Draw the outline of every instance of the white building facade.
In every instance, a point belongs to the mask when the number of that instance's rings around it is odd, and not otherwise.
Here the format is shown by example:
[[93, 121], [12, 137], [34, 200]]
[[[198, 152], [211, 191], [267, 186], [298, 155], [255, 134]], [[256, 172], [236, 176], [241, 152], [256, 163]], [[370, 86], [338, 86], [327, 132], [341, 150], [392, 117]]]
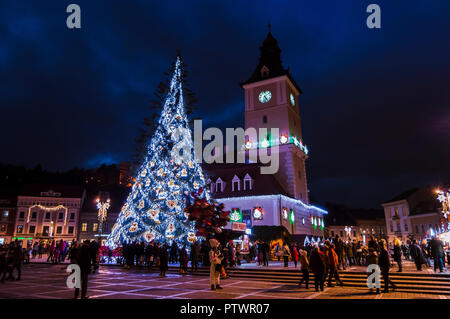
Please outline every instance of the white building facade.
[[78, 234], [78, 225], [80, 209], [85, 195], [84, 190], [77, 188], [55, 186], [48, 188], [42, 188], [38, 186], [30, 186], [23, 194], [18, 196], [17, 205], [17, 210], [14, 233], [14, 239], [22, 240], [26, 242], [59, 240], [70, 241], [77, 238]]

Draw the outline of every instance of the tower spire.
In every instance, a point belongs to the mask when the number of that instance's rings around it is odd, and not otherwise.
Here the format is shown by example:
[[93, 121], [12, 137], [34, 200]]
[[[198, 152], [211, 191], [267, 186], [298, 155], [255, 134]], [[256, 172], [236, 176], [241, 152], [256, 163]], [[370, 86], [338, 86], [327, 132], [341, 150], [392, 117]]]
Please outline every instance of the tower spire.
[[268, 26], [268, 33], [272, 32], [271, 31], [271, 27], [270, 20], [268, 22], [267, 28]]

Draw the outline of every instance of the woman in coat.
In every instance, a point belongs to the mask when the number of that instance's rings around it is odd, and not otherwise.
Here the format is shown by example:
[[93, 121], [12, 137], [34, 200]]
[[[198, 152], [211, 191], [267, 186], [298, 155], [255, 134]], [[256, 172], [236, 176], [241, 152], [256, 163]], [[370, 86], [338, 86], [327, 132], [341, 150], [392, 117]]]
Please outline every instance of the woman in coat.
[[295, 269], [297, 266], [297, 265], [299, 258], [299, 253], [297, 247], [297, 246], [295, 243], [292, 249], [292, 260], [293, 258]]
[[210, 269], [210, 280], [211, 290], [222, 289], [222, 287], [220, 287], [220, 277], [222, 265], [223, 256], [219, 249], [219, 242], [215, 239], [210, 239], [209, 244], [210, 242], [211, 249], [209, 253]]
[[300, 261], [302, 276], [302, 278], [300, 282], [299, 283], [299, 287], [301, 287], [302, 283], [305, 282], [305, 285], [306, 289], [310, 289], [308, 288], [309, 280], [309, 262], [307, 256], [307, 252], [306, 250], [302, 250], [301, 252]]
[[398, 267], [398, 272], [402, 272], [402, 264], [401, 255], [402, 257], [401, 241], [397, 238], [396, 237], [394, 241], [393, 258], [396, 263], [397, 261]]
[[290, 252], [289, 245], [288, 247], [287, 243], [284, 243], [282, 250], [282, 254], [284, 261], [284, 267], [288, 267], [289, 256], [291, 255]]
[[313, 273], [314, 273], [315, 289], [317, 291], [319, 291], [319, 286], [321, 291], [325, 290], [324, 289], [324, 276], [325, 266], [323, 262], [323, 253], [321, 252], [320, 251], [318, 247], [315, 247], [312, 252], [311, 254], [310, 263], [310, 267]]

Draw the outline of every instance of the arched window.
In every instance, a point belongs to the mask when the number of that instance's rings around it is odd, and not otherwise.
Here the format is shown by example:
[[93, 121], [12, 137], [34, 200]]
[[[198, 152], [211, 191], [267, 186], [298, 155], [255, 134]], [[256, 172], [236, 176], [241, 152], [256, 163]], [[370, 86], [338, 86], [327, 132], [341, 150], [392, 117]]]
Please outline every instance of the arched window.
[[223, 192], [224, 186], [224, 184], [222, 180], [220, 179], [222, 178], [218, 178], [215, 184], [216, 192]]
[[250, 175], [248, 174], [246, 174], [244, 178], [244, 190], [252, 190], [252, 179]]
[[235, 191], [240, 191], [240, 179], [236, 176], [238, 175], [235, 175], [232, 180], [232, 189], [233, 193]]

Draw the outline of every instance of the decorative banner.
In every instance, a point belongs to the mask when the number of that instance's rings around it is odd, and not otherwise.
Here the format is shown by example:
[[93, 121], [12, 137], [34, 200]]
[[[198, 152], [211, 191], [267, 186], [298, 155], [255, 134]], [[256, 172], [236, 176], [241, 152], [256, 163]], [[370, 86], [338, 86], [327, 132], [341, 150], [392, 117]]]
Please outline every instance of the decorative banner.
[[247, 227], [246, 223], [234, 222], [232, 224], [232, 230], [235, 231], [240, 231], [245, 232], [247, 228]]
[[258, 206], [253, 209], [253, 218], [257, 220], [262, 220], [263, 218], [263, 209], [260, 207]]
[[288, 218], [288, 209], [284, 207], [282, 209], [282, 216], [284, 220], [287, 220]]
[[233, 222], [242, 222], [242, 214], [239, 208], [232, 208], [230, 216], [230, 220]]

